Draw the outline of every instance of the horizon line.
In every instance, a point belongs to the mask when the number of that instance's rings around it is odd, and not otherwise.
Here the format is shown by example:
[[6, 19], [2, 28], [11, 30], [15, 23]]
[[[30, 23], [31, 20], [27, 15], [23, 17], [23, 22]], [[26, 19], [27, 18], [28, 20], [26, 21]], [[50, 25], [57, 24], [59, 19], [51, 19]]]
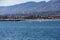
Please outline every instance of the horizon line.
[[[29, 2], [25, 2], [23, 3], [18, 3], [10, 5], [5, 5], [1, 6], [0, 4], [0, 8], [1, 7], [13, 6], [15, 5], [22, 4], [28, 3]], [[31, 2], [36, 2], [34, 3], [44, 2], [44, 1], [38, 1], [40, 2], [32, 1], [28, 1]], [[50, 1], [46, 1], [45, 2], [49, 2]]]

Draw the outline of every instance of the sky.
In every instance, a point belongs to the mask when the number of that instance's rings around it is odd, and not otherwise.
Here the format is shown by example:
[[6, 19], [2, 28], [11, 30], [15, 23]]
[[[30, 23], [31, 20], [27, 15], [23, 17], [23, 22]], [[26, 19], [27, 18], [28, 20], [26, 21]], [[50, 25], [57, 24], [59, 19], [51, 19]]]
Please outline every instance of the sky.
[[0, 6], [9, 6], [19, 4], [31, 1], [39, 2], [42, 1], [46, 1], [46, 2], [50, 0], [0, 0]]

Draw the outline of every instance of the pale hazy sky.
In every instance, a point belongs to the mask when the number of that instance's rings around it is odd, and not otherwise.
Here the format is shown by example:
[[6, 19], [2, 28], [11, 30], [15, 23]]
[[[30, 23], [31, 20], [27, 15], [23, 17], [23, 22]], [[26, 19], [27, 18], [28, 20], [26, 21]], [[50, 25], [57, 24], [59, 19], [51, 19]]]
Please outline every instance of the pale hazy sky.
[[22, 3], [28, 2], [31, 1], [39, 2], [40, 1], [50, 1], [48, 0], [0, 0], [0, 6], [8, 6], [17, 4]]

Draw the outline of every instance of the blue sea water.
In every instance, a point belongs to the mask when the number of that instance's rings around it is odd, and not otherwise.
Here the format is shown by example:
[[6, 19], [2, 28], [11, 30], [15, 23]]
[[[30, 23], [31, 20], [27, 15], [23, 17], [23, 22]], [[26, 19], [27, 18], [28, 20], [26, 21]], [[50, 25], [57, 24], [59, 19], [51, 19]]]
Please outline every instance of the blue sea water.
[[0, 21], [0, 40], [60, 40], [60, 21]]

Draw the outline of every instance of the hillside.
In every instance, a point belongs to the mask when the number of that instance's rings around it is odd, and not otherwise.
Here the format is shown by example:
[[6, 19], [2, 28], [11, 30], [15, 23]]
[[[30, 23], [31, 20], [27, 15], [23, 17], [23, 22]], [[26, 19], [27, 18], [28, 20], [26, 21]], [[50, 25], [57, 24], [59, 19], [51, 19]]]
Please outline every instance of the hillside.
[[57, 15], [60, 15], [60, 13], [56, 13], [54, 12], [56, 11], [60, 11], [60, 0], [52, 0], [48, 2], [43, 1], [39, 2], [30, 2], [19, 4], [11, 6], [0, 6], [0, 14], [2, 15], [15, 14], [30, 14], [28, 15], [34, 14], [32, 15], [37, 14], [41, 15], [45, 14], [43, 15], [48, 15], [49, 13], [40, 13], [43, 12], [49, 12], [50, 10], [50, 13], [53, 12], [55, 13], [51, 13]]

